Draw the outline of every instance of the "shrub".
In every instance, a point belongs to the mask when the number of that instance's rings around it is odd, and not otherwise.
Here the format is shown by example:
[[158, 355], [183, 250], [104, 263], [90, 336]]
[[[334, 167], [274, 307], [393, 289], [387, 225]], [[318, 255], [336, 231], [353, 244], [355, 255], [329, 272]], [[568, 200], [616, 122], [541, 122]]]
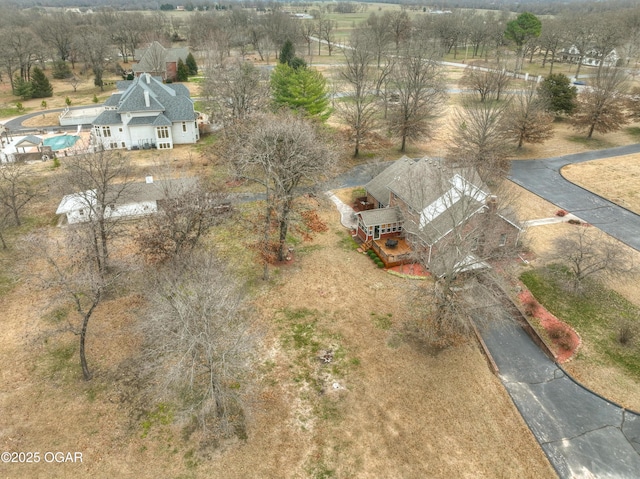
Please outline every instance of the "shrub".
[[619, 344], [623, 346], [631, 346], [633, 343], [635, 338], [636, 332], [632, 325], [628, 322], [623, 322], [619, 327], [616, 338]]
[[381, 261], [377, 262], [376, 261], [376, 265], [381, 269], [384, 268], [384, 263]]
[[556, 212], [556, 216], [563, 217], [567, 215], [567, 211], [561, 209]]
[[579, 225], [583, 223], [579, 220], [574, 219], [570, 219], [569, 218], [568, 223], [574, 225]]
[[566, 350], [570, 350], [572, 346], [571, 341], [571, 334], [565, 326], [561, 325], [555, 325], [548, 329], [548, 334], [557, 345], [562, 349]]
[[65, 103], [67, 106], [71, 106], [72, 102], [70, 98], [68, 96], [66, 97], [65, 98]]
[[528, 299], [523, 303], [523, 305], [525, 314], [530, 317], [533, 317], [535, 312], [537, 308], [537, 301], [532, 297]]

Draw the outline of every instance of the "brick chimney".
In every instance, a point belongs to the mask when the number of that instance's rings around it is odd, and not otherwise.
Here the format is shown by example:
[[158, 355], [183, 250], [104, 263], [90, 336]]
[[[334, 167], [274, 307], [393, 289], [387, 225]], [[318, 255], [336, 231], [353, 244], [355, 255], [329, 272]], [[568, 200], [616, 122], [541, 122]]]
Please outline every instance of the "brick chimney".
[[485, 201], [485, 205], [487, 206], [490, 213], [496, 213], [497, 211], [498, 203], [498, 199], [496, 195], [488, 195]]

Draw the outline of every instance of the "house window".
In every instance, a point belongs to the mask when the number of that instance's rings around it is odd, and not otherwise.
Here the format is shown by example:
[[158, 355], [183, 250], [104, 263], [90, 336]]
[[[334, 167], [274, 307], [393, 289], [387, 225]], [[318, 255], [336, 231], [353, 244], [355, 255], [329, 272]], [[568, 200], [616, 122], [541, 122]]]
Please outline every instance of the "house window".
[[157, 137], [162, 139], [163, 138], [169, 138], [169, 130], [167, 126], [160, 126], [162, 127], [157, 127]]
[[102, 127], [102, 135], [105, 137], [111, 137], [111, 133], [110, 128], [109, 126], [106, 126]]
[[171, 149], [171, 143], [158, 143], [157, 148], [160, 149]]
[[101, 134], [101, 130], [99, 126], [96, 126], [94, 129], [96, 137], [100, 137], [102, 136]]
[[118, 147], [118, 143], [116, 142], [111, 142], [110, 145], [110, 149], [117, 149]]
[[507, 242], [507, 234], [501, 234], [500, 239], [499, 246], [505, 246]]
[[123, 130], [120, 126], [120, 128], [118, 128], [118, 130], [121, 134], [123, 131]]
[[183, 132], [187, 132], [187, 127], [186, 122], [182, 122], [182, 130]]
[[121, 143], [121, 147], [124, 148], [126, 147], [126, 145], [124, 141], [122, 142]]
[[79, 215], [83, 216], [84, 215], [84, 211], [85, 210], [81, 209], [78, 211]]

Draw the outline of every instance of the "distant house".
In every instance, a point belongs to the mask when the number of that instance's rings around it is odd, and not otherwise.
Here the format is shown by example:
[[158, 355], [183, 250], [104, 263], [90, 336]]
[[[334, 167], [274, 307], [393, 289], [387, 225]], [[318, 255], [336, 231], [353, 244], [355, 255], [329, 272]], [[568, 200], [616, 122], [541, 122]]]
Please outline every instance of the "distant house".
[[[161, 209], [163, 200], [180, 197], [194, 188], [197, 182], [196, 178], [186, 178], [156, 181], [149, 177], [146, 182], [132, 183], [123, 188], [119, 185], [114, 185], [112, 194], [113, 198], [104, 214], [105, 219], [126, 217], [133, 218], [154, 213]], [[63, 197], [56, 211], [56, 215], [65, 215], [68, 224], [76, 224], [90, 221], [95, 214], [97, 206], [95, 196], [95, 190], [89, 190], [84, 192], [70, 194]]]
[[496, 197], [491, 195], [475, 171], [467, 169], [451, 168], [445, 165], [442, 160], [429, 158], [412, 159], [405, 156], [395, 162], [370, 181], [365, 187], [367, 194], [366, 203], [372, 208], [357, 213], [358, 221], [357, 235], [361, 241], [371, 245], [387, 266], [409, 262], [412, 258], [412, 251], [418, 249], [424, 254], [427, 264], [438, 254], [438, 249], [449, 235], [462, 231], [474, 235], [471, 249], [481, 254], [503, 250], [516, 245], [521, 230], [516, 221], [503, 211], [498, 211]]
[[105, 110], [93, 121], [91, 141], [93, 145], [100, 146], [105, 149], [146, 149], [150, 148], [171, 149], [177, 144], [191, 144], [199, 141], [199, 131], [196, 121], [198, 116], [194, 109], [194, 103], [187, 88], [180, 84], [163, 84], [161, 80], [147, 73], [131, 81], [117, 82], [118, 92], [113, 94], [104, 104]]
[[185, 63], [189, 52], [189, 48], [166, 48], [155, 40], [149, 47], [142, 49], [136, 49], [134, 53], [134, 59], [139, 61], [132, 65], [132, 70], [135, 76], [141, 76], [144, 72], [161, 78], [165, 81], [175, 81], [177, 77], [177, 66], [180, 59]]
[[616, 66], [620, 58], [614, 48], [606, 56], [601, 51], [593, 47], [587, 49], [583, 56], [581, 54], [579, 49], [574, 45], [569, 46], [571, 47], [563, 48], [558, 55], [560, 60], [564, 62], [573, 63], [578, 63], [582, 57], [582, 58], [581, 62], [583, 65], [600, 67], [601, 62], [605, 67]]

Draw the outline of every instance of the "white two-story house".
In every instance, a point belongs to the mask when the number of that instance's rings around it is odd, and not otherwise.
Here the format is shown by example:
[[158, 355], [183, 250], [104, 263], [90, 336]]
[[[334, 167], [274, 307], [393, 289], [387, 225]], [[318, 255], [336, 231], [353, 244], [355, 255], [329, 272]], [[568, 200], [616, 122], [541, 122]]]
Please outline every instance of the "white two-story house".
[[162, 149], [171, 149], [178, 144], [191, 144], [199, 141], [199, 133], [193, 101], [187, 88], [181, 84], [165, 84], [157, 78], [145, 73], [133, 80], [118, 82], [118, 92], [113, 94], [104, 104], [105, 110], [92, 122], [92, 143], [107, 149], [126, 149], [130, 150], [155, 148]]

